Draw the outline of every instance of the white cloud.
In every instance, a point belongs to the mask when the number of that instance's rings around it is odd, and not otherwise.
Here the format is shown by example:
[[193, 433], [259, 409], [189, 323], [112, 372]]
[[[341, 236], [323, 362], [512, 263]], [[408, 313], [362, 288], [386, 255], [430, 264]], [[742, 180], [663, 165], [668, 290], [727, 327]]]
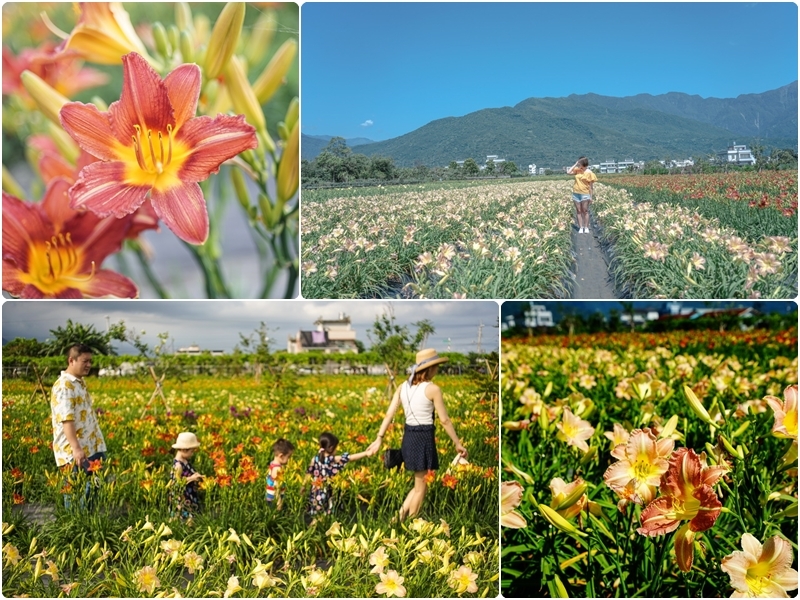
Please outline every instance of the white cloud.
[[364, 123], [361, 124], [362, 127], [369, 127], [373, 125], [374, 124], [372, 120], [371, 119], [367, 119]]

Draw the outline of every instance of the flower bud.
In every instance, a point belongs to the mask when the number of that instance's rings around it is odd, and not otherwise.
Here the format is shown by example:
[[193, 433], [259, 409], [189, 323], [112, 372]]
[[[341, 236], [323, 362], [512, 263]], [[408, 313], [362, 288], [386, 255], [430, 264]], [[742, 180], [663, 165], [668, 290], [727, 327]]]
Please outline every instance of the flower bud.
[[569, 494], [560, 494], [554, 497], [551, 506], [554, 510], [559, 511], [569, 508], [576, 504], [579, 501], [586, 491], [588, 486], [586, 482], [580, 478], [573, 482], [574, 487]]
[[2, 190], [15, 197], [24, 200], [26, 196], [26, 194], [24, 190], [7, 169], [4, 164], [2, 167]]
[[750, 423], [749, 419], [741, 425], [731, 434], [731, 438], [734, 439], [745, 432], [745, 430], [749, 427]]
[[251, 64], [257, 64], [267, 52], [274, 36], [277, 26], [274, 11], [268, 10], [261, 13], [255, 24], [253, 25], [251, 34], [246, 45], [245, 56]]
[[690, 387], [685, 385], [684, 388], [684, 392], [691, 408], [700, 419], [710, 425], [715, 425], [708, 412]]
[[531, 421], [526, 419], [521, 421], [507, 421], [502, 424], [505, 429], [512, 431], [519, 431], [523, 430], [528, 429]]
[[580, 530], [573, 524], [544, 503], [540, 503], [538, 506], [538, 510], [543, 517], [551, 524], [558, 529], [571, 535], [577, 535], [583, 537], [587, 537], [587, 534]]
[[23, 85], [34, 101], [39, 109], [49, 120], [57, 125], [61, 125], [59, 114], [62, 107], [70, 100], [58, 92], [38, 76], [30, 71], [24, 70], [20, 77]]
[[667, 438], [671, 436], [675, 430], [678, 422], [678, 415], [673, 415], [667, 422], [662, 430], [659, 435], [659, 438]]
[[266, 131], [266, 121], [263, 112], [254, 92], [248, 81], [240, 60], [237, 56], [232, 56], [228, 62], [225, 71], [225, 81], [229, 91], [229, 96], [236, 112], [244, 115], [247, 121], [260, 132]]
[[300, 163], [299, 150], [299, 124], [296, 123], [290, 134], [283, 151], [277, 170], [277, 194], [278, 202], [282, 207], [296, 192], [299, 185], [299, 167]]
[[246, 8], [245, 2], [228, 2], [221, 12], [212, 31], [205, 56], [204, 71], [207, 79], [213, 79], [219, 76], [227, 66], [236, 49], [243, 26]]
[[267, 102], [274, 94], [283, 82], [284, 79], [292, 64], [297, 52], [297, 43], [294, 39], [289, 39], [278, 49], [262, 73], [255, 82], [253, 86], [257, 97], [262, 104]]
[[181, 31], [190, 32], [193, 28], [193, 22], [191, 9], [188, 3], [184, 2], [179, 2], [175, 4], [175, 21], [178, 27]]
[[287, 109], [286, 114], [284, 118], [284, 122], [289, 130], [291, 130], [297, 122], [299, 117], [299, 101], [297, 97], [294, 97], [291, 101]]
[[180, 43], [180, 32], [176, 25], [172, 24], [167, 31], [167, 36], [170, 43], [171, 48], [171, 52], [178, 48]]
[[244, 176], [239, 168], [233, 167], [230, 172], [232, 181], [237, 198], [241, 206], [247, 211], [250, 207], [249, 197]]
[[167, 36], [167, 32], [163, 24], [159, 22], [155, 22], [152, 27], [153, 42], [154, 41], [156, 50], [161, 57], [168, 58], [171, 54], [169, 42]]
[[193, 61], [194, 51], [191, 38], [188, 32], [184, 30], [180, 34], [179, 46], [183, 63], [189, 63]]

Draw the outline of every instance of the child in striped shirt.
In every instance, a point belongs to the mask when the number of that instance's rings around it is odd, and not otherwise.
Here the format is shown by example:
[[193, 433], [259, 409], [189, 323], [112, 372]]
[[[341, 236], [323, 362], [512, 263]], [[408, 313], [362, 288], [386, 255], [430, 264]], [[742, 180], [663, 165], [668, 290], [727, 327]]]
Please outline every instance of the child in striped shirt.
[[283, 504], [283, 495], [284, 485], [282, 481], [283, 469], [288, 463], [294, 451], [294, 445], [288, 440], [282, 438], [273, 443], [273, 458], [269, 466], [269, 470], [266, 479], [266, 500], [269, 506], [273, 506], [281, 511]]

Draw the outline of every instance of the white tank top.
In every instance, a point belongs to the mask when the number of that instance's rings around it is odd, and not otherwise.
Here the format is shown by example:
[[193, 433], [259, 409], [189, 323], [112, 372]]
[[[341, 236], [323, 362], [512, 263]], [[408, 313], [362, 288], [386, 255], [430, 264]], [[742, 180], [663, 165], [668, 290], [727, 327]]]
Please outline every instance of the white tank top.
[[412, 386], [405, 382], [401, 385], [400, 396], [404, 411], [406, 424], [414, 426], [419, 425], [431, 425], [434, 421], [433, 417], [434, 409], [433, 401], [426, 396], [425, 389], [430, 382], [426, 381]]

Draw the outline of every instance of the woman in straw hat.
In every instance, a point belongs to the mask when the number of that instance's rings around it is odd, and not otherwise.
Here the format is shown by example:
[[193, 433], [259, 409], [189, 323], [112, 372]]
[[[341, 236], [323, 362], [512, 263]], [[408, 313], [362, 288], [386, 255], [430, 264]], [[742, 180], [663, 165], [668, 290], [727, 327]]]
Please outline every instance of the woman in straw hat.
[[171, 511], [172, 516], [178, 516], [182, 519], [190, 519], [199, 510], [199, 496], [198, 481], [203, 478], [202, 474], [196, 472], [190, 462], [200, 444], [195, 434], [190, 432], [183, 432], [178, 435], [177, 442], [171, 446], [177, 451], [173, 461], [170, 486], [183, 485], [183, 494], [178, 494], [171, 490], [169, 494]]
[[416, 515], [421, 509], [427, 490], [427, 484], [425, 477], [428, 471], [438, 469], [438, 456], [435, 443], [434, 411], [453, 443], [458, 454], [462, 457], [467, 457], [467, 451], [462, 444], [448, 415], [440, 387], [431, 381], [438, 371], [438, 365], [449, 360], [445, 357], [440, 357], [434, 349], [424, 349], [416, 354], [416, 363], [412, 366], [409, 378], [396, 390], [375, 440], [366, 451], [374, 453], [380, 449], [385, 434], [401, 402], [406, 420], [401, 448], [405, 470], [414, 472], [414, 486], [406, 498], [399, 512], [400, 520]]

